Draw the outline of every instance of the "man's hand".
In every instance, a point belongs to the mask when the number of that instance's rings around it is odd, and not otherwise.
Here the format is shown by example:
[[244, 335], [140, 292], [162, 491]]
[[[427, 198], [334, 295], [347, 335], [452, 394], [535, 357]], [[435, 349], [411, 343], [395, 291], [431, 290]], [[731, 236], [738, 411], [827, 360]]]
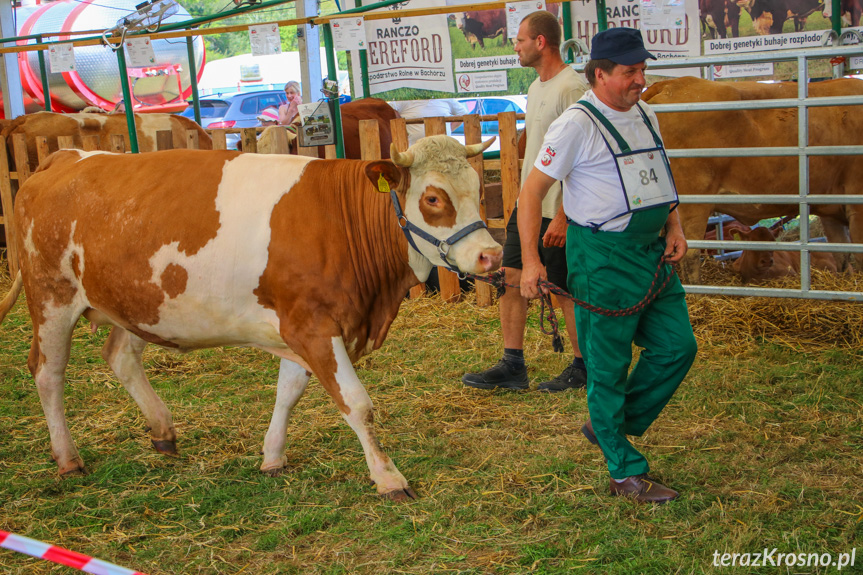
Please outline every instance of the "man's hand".
[[683, 258], [687, 251], [688, 245], [682, 231], [679, 226], [672, 226], [668, 231], [666, 237], [667, 244], [664, 255], [667, 262], [672, 264], [677, 263]]
[[544, 266], [538, 263], [529, 263], [524, 265], [521, 275], [521, 284], [520, 288], [522, 297], [529, 300], [540, 297], [542, 293], [548, 293], [547, 288], [538, 286], [538, 279], [547, 280], [547, 272]]
[[543, 247], [556, 247], [565, 248], [566, 244], [567, 225], [564, 213], [562, 207], [557, 213], [550, 223], [543, 237]]

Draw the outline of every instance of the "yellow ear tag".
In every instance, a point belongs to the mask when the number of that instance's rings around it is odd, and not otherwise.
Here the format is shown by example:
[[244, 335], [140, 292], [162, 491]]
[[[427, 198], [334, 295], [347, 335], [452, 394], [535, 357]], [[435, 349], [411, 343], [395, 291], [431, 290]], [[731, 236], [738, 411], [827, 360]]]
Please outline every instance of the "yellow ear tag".
[[379, 175], [378, 186], [380, 192], [385, 193], [390, 193], [390, 188], [388, 182], [381, 173]]
[[734, 232], [733, 235], [733, 239], [736, 241], [741, 241], [741, 236], [738, 232]]

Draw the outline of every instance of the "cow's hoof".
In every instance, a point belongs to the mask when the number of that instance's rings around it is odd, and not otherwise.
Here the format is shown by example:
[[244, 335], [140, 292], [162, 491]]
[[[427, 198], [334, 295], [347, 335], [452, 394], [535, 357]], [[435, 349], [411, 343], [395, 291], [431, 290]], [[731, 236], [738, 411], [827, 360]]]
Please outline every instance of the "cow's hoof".
[[291, 471], [285, 467], [273, 467], [266, 469], [261, 468], [261, 473], [262, 473], [270, 477], [279, 477], [287, 474]]
[[409, 487], [403, 489], [399, 489], [380, 494], [381, 498], [400, 503], [418, 499], [418, 497], [414, 491]]
[[67, 478], [82, 477], [87, 475], [88, 473], [85, 467], [81, 464], [59, 469], [59, 474], [61, 478]]
[[178, 452], [177, 450], [175, 441], [171, 440], [152, 440], [152, 443], [157, 452], [167, 455], [174, 456], [178, 456]]

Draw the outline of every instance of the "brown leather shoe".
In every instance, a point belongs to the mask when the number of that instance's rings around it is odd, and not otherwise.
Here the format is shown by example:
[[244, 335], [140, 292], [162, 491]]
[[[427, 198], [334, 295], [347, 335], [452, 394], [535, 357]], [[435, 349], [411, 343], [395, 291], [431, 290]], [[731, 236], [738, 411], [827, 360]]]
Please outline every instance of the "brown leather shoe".
[[632, 476], [619, 483], [613, 479], [610, 479], [610, 494], [616, 496], [625, 496], [633, 498], [636, 501], [642, 503], [664, 503], [675, 499], [679, 496], [678, 492], [663, 485], [657, 482], [645, 474]]

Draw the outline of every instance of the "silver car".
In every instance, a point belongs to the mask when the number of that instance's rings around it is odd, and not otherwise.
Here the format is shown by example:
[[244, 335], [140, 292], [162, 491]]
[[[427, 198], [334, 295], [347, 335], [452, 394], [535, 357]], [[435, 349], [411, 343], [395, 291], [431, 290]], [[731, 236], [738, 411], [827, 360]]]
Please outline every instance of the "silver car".
[[[229, 94], [205, 96], [200, 98], [201, 122], [203, 128], [207, 129], [244, 128], [255, 127], [260, 124], [256, 117], [268, 106], [278, 106], [286, 102], [286, 96], [283, 90], [266, 90], [253, 92], [242, 92]], [[241, 136], [236, 133], [227, 133], [227, 149], [236, 149]], [[194, 111], [191, 105], [179, 115], [194, 119]]]

